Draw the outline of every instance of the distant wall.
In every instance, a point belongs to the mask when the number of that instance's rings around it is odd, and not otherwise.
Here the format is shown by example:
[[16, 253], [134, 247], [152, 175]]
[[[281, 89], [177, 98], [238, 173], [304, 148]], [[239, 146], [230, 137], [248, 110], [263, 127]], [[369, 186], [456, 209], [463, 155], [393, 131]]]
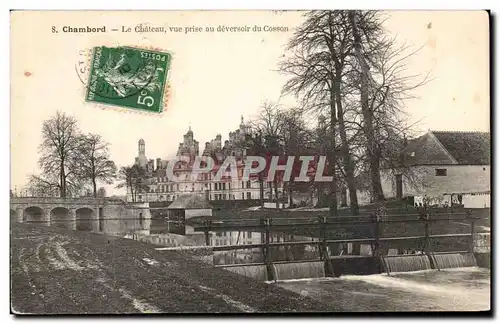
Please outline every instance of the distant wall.
[[101, 232], [112, 235], [117, 235], [139, 231], [149, 231], [151, 222], [151, 217], [147, 203], [132, 203], [126, 204], [108, 204], [103, 206], [99, 218], [102, 225]]
[[213, 207], [216, 210], [220, 208], [221, 209], [236, 209], [252, 207], [256, 206], [260, 206], [260, 199], [252, 199], [248, 200], [210, 200], [209, 202]]

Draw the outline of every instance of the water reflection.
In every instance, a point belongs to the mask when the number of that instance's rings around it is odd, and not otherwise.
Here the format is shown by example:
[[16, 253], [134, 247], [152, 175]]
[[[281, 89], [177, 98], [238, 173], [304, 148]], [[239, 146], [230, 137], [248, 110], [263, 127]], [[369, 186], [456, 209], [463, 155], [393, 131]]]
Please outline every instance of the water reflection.
[[[273, 262], [288, 261], [310, 261], [322, 259], [321, 248], [320, 244], [299, 244], [301, 245], [279, 246], [270, 247], [270, 260]], [[209, 241], [211, 246], [249, 245], [265, 243], [265, 233], [254, 231], [220, 231], [220, 232], [209, 232]], [[264, 253], [263, 248], [249, 248], [227, 251], [218, 251], [214, 253], [214, 265], [250, 263], [261, 263], [265, 262]], [[349, 242], [347, 243], [331, 243], [326, 245], [327, 252], [329, 257], [349, 256], [373, 256], [373, 245], [364, 243], [358, 244]], [[296, 235], [288, 233], [276, 232], [270, 232], [269, 237], [269, 243], [284, 242], [317, 242], [321, 240], [311, 236]], [[411, 250], [406, 250], [395, 248], [386, 248], [386, 256], [392, 256], [404, 254], [421, 254], [421, 251]]]

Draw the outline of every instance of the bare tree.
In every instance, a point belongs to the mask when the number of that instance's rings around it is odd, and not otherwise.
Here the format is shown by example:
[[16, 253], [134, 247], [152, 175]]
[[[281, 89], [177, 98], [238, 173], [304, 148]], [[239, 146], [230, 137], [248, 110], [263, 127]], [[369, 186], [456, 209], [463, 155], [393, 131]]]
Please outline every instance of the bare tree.
[[[254, 132], [246, 135], [245, 142], [239, 144], [244, 144], [247, 154], [251, 156], [255, 156], [266, 157], [266, 151], [263, 140], [262, 133], [260, 132]], [[259, 190], [259, 197], [261, 208], [264, 206], [264, 171], [258, 172]]]
[[29, 195], [34, 197], [55, 196], [59, 196], [60, 192], [60, 185], [57, 178], [51, 179], [47, 178], [43, 178], [39, 176], [35, 175], [30, 175], [28, 179], [28, 183], [25, 188], [25, 192]]
[[358, 28], [358, 16], [355, 11], [349, 11], [349, 19], [353, 35], [354, 44], [354, 48], [358, 65], [360, 66], [360, 96], [361, 108], [363, 116], [363, 122], [367, 143], [366, 155], [369, 162], [371, 180], [372, 184], [372, 195], [376, 202], [384, 201], [384, 194], [382, 188], [380, 177], [380, 166], [379, 155], [376, 151], [376, 139], [373, 124], [373, 115], [370, 110], [369, 101], [369, 82], [370, 76], [368, 63], [366, 62], [361, 43], [362, 41], [360, 32]]
[[80, 144], [78, 147], [78, 158], [80, 162], [79, 175], [84, 179], [88, 180], [92, 184], [93, 196], [97, 198], [97, 182], [100, 181], [111, 184], [116, 176], [116, 167], [114, 162], [109, 158], [108, 143], [104, 142], [101, 136], [96, 134], [87, 134], [79, 137]]
[[381, 168], [388, 170], [396, 174], [406, 174], [408, 179], [414, 179], [410, 169], [399, 162], [407, 138], [412, 137], [414, 125], [408, 123], [408, 117], [404, 110], [404, 104], [407, 100], [415, 98], [414, 90], [429, 82], [428, 75], [414, 74], [407, 74], [407, 61], [421, 49], [412, 50], [406, 45], [398, 46], [395, 38], [391, 38], [383, 27], [383, 15], [376, 11], [350, 11], [349, 19], [353, 34], [354, 52], [352, 63], [352, 69], [349, 75], [351, 94], [351, 107], [361, 107], [361, 122], [353, 118], [352, 123], [357, 124], [364, 146], [363, 154], [366, 158], [361, 160], [365, 170], [369, 170], [371, 186], [370, 192], [374, 201], [380, 203], [385, 199], [381, 183]]
[[[251, 123], [252, 127], [259, 135], [259, 139], [261, 142], [259, 145], [261, 156], [269, 158], [282, 155], [283, 151], [284, 121], [284, 117], [283, 108], [277, 103], [269, 101], [264, 101], [258, 115]], [[274, 195], [276, 202], [276, 208], [279, 209], [278, 177], [275, 176], [270, 189], [272, 194], [274, 188]], [[261, 192], [263, 192], [263, 179], [260, 180]], [[262, 174], [266, 172], [265, 170]]]
[[[330, 172], [338, 163], [340, 172], [348, 187], [352, 214], [358, 213], [357, 190], [356, 177], [364, 172], [370, 173], [371, 193], [376, 201], [384, 201], [380, 175], [380, 169], [388, 153], [386, 148], [398, 146], [388, 144], [393, 140], [400, 140], [410, 129], [401, 120], [402, 104], [409, 97], [408, 93], [426, 81], [410, 85], [407, 81], [414, 80], [414, 75], [404, 75], [406, 58], [416, 53], [403, 54], [404, 50], [396, 48], [394, 39], [389, 38], [383, 26], [383, 15], [377, 11], [356, 11], [336, 10], [334, 11], [313, 11], [306, 14], [304, 23], [299, 27], [289, 42], [287, 49], [289, 53], [280, 64], [280, 71], [292, 76], [283, 88], [283, 92], [296, 95], [305, 111], [325, 114], [329, 120], [330, 141], [328, 145]], [[332, 172], [334, 178], [331, 188], [336, 192], [337, 172]], [[339, 154], [343, 163], [336, 160]]]
[[54, 176], [56, 177], [59, 190], [59, 197], [67, 197], [68, 185], [76, 185], [78, 181], [78, 162], [75, 158], [77, 149], [80, 144], [79, 139], [79, 132], [76, 119], [58, 111], [55, 116], [43, 122], [42, 129], [42, 142], [39, 149], [41, 155], [39, 159], [39, 164], [45, 179], [53, 180]]
[[345, 11], [313, 11], [305, 14], [306, 20], [297, 30], [287, 46], [287, 50], [293, 53], [290, 57], [286, 57], [280, 64], [280, 71], [292, 76], [283, 88], [283, 93], [292, 93], [301, 98], [301, 106], [308, 112], [327, 112], [330, 122], [329, 133], [328, 161], [329, 171], [333, 178], [330, 193], [331, 215], [337, 215], [337, 178], [336, 167], [337, 161], [336, 132], [338, 127], [341, 143], [341, 156], [351, 198], [351, 208], [354, 214], [358, 214], [358, 206], [354, 176], [354, 167], [350, 155], [347, 134], [345, 127], [342, 103], [342, 82], [345, 74], [346, 60], [350, 54], [349, 33], [349, 28], [346, 28], [347, 18]]
[[284, 185], [284, 189], [288, 192], [289, 205], [293, 206], [293, 194], [295, 190], [302, 190], [306, 189], [309, 191], [310, 184], [307, 183], [303, 186], [301, 183], [295, 182], [295, 178], [300, 175], [301, 164], [299, 157], [303, 155], [314, 155], [314, 150], [312, 146], [314, 144], [313, 131], [308, 128], [301, 109], [295, 108], [282, 111], [283, 119], [283, 132], [282, 139], [284, 146], [283, 150], [285, 157], [294, 156], [294, 162], [291, 177]]
[[122, 167], [119, 171], [118, 176], [123, 182], [115, 186], [118, 188], [125, 188], [130, 191], [133, 203], [137, 201], [137, 195], [140, 193], [149, 191], [149, 187], [146, 182], [146, 170], [138, 165], [134, 164], [135, 165]]
[[[43, 176], [39, 175], [29, 175], [28, 183], [24, 190], [27, 194], [31, 196], [46, 197], [55, 197], [60, 196], [61, 185], [58, 180], [57, 175], [53, 174], [44, 174]], [[77, 197], [83, 195], [88, 189], [85, 183], [78, 178], [74, 177], [67, 180], [66, 185], [66, 197]]]

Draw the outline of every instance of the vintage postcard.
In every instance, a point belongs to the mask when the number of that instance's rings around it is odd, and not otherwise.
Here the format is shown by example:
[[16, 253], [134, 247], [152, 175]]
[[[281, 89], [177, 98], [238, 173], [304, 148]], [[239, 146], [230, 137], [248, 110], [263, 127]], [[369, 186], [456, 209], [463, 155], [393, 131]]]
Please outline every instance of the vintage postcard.
[[252, 313], [364, 313], [469, 311], [491, 315], [490, 251], [491, 215], [490, 54], [490, 17], [487, 11], [386, 11], [382, 10], [242, 11], [14, 11], [10, 12], [10, 102], [10, 261], [11, 313], [17, 315], [93, 314]]

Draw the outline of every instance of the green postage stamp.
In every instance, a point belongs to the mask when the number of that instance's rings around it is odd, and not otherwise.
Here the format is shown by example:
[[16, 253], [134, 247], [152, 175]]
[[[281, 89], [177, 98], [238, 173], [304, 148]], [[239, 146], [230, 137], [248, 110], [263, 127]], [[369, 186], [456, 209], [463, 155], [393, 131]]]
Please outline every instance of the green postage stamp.
[[171, 57], [169, 53], [130, 47], [106, 47], [102, 46], [94, 48], [92, 57], [91, 66], [86, 96], [86, 101], [136, 109], [141, 111], [159, 113], [163, 111], [168, 72], [170, 67]]

